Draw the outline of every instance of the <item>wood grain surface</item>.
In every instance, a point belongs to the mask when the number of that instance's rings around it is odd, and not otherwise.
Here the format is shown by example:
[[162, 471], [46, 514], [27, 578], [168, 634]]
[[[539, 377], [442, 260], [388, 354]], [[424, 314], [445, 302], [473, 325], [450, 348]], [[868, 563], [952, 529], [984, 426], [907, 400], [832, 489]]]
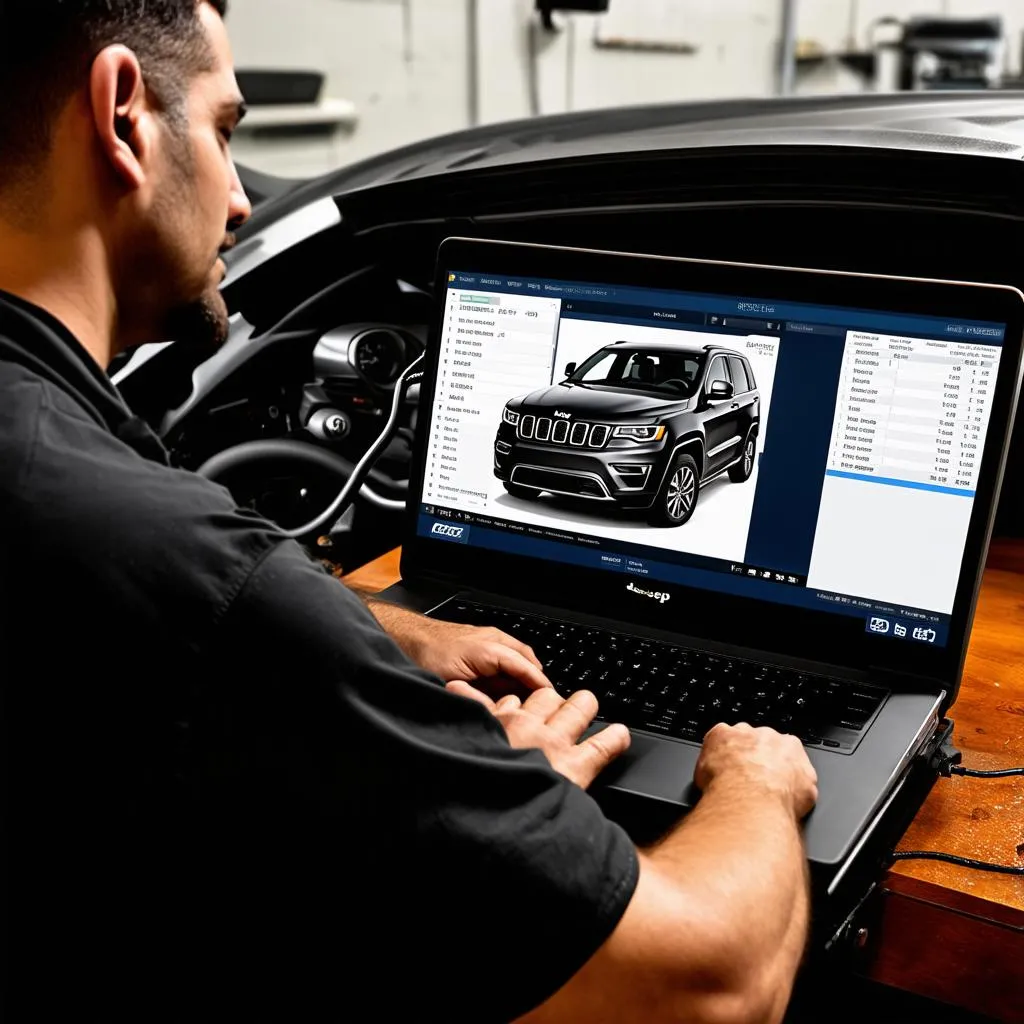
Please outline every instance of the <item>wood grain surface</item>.
[[346, 584], [358, 591], [366, 593], [378, 593], [397, 582], [399, 578], [399, 568], [401, 549], [397, 548], [343, 577]]
[[[1024, 542], [994, 544], [983, 581], [959, 697], [950, 714], [955, 723], [954, 743], [963, 753], [963, 765], [987, 771], [1024, 766], [1024, 571]], [[994, 780], [957, 777], [939, 780], [898, 846], [899, 850], [939, 850], [970, 858], [1011, 865], [1024, 865], [1024, 776]], [[1024, 928], [1024, 876], [1008, 876], [929, 861], [902, 861], [893, 866], [885, 883], [890, 889], [920, 898], [938, 898], [969, 913], [978, 913]]]
[[[1024, 1024], [1024, 877], [999, 875], [935, 861], [899, 861], [887, 874], [878, 897], [865, 919], [867, 938], [862, 971], [874, 980], [949, 1003], [1009, 1024]], [[954, 739], [966, 766], [986, 770], [1024, 766], [1024, 541], [994, 543], [982, 585], [959, 698], [950, 713], [955, 722]], [[1024, 865], [1024, 776], [997, 780], [952, 777], [938, 781], [897, 847], [902, 850], [930, 849], [1002, 864]]]

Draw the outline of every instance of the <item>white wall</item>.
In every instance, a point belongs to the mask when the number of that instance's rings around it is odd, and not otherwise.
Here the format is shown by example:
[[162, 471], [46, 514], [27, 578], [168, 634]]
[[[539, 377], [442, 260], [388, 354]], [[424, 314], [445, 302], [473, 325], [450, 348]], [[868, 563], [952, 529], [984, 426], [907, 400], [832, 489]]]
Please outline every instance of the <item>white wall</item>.
[[[321, 142], [269, 144], [261, 141], [255, 149], [265, 158], [249, 162], [281, 173], [325, 170], [320, 164], [347, 162], [401, 145], [412, 140], [462, 128], [467, 125], [466, 0], [300, 0], [235, 0], [229, 11], [228, 24], [238, 67], [250, 68], [319, 70], [328, 74], [324, 95], [354, 101], [360, 123], [350, 137], [342, 136], [332, 148]], [[242, 133], [235, 148], [239, 160], [251, 157], [254, 146]]]
[[[580, 15], [555, 17], [562, 30], [554, 35], [537, 32], [540, 108], [543, 113], [634, 104], [732, 96], [765, 95], [773, 90], [782, 5], [770, 0], [615, 0], [607, 17]], [[484, 120], [498, 120], [529, 115], [528, 30], [534, 5], [532, 0], [479, 0], [487, 15], [481, 18], [480, 40], [483, 63], [481, 114]], [[685, 8], [684, 28], [670, 41], [690, 43], [697, 50], [692, 54], [637, 52], [603, 49], [595, 45], [597, 37], [647, 41], [664, 38], [660, 26], [649, 17], [659, 9], [671, 11]]]
[[[255, 143], [239, 137], [238, 158], [279, 173], [313, 173], [418, 139], [464, 128], [469, 122], [470, 88], [467, 0], [235, 0], [228, 19], [238, 67], [313, 68], [328, 73], [325, 95], [354, 101], [358, 114], [358, 127], [330, 142]], [[782, 0], [612, 0], [612, 12], [606, 17], [555, 15], [563, 30], [554, 35], [537, 33], [538, 106], [545, 113], [637, 103], [770, 95], [775, 89]], [[870, 24], [883, 14], [903, 18], [916, 13], [963, 15], [1002, 14], [1008, 31], [1007, 70], [1019, 74], [1024, 0], [799, 0], [798, 38], [819, 43], [827, 52], [868, 45]], [[530, 115], [529, 26], [535, 18], [533, 0], [478, 0], [478, 106], [481, 119], [487, 123]], [[862, 91], [866, 84], [856, 75], [832, 63], [799, 75], [798, 92]], [[658, 39], [691, 45], [694, 53], [637, 53], [595, 47], [596, 38]]]

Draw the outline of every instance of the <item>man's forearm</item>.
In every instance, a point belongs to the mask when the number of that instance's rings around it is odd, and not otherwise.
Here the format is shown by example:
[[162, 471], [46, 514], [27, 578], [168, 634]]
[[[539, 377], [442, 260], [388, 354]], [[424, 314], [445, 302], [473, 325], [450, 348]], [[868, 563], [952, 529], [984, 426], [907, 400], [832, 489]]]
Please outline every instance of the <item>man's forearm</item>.
[[786, 1013], [793, 990], [792, 982], [807, 950], [807, 941], [810, 916], [810, 891], [809, 883], [804, 885], [799, 904], [790, 921], [790, 925], [780, 947], [780, 954], [776, 961], [776, 969], [782, 974], [775, 987], [773, 1012], [768, 1019], [772, 1021], [781, 1021]]
[[373, 595], [356, 591], [356, 593], [385, 630], [390, 626], [400, 629], [400, 625], [404, 619], [419, 618], [415, 613], [381, 600]]
[[748, 787], [741, 781], [715, 782], [681, 824], [646, 854], [652, 863], [667, 876], [686, 886], [699, 878], [703, 904], [714, 908], [716, 937], [733, 959], [738, 979], [755, 978], [772, 1002], [784, 991], [782, 1006], [805, 947], [809, 917], [809, 904], [806, 860], [799, 828], [783, 801], [768, 791]]
[[355, 592], [381, 626], [412, 660], [418, 661], [422, 651], [423, 628], [427, 620], [419, 614], [382, 600], [369, 593], [356, 590]]

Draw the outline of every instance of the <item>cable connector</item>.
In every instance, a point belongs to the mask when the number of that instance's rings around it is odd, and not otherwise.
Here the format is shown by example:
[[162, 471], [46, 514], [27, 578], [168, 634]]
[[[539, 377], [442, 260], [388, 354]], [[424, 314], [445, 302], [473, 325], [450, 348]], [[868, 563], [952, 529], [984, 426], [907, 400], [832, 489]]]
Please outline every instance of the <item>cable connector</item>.
[[1024, 776], [1024, 767], [1017, 767], [1008, 769], [994, 770], [983, 770], [967, 768], [962, 765], [950, 765], [950, 772], [952, 775], [975, 778], [990, 779], [1004, 778], [1015, 776]]
[[950, 729], [934, 751], [931, 758], [931, 765], [941, 777], [949, 778], [954, 774], [953, 768], [961, 763], [963, 755], [952, 743], [952, 730]]
[[996, 779], [1017, 776], [1024, 776], [1024, 767], [1016, 767], [1004, 769], [988, 770], [969, 768], [962, 765], [963, 754], [952, 744], [952, 722], [945, 720], [946, 730], [945, 734], [932, 754], [929, 761], [930, 767], [942, 777], [949, 778], [954, 776], [987, 779]]

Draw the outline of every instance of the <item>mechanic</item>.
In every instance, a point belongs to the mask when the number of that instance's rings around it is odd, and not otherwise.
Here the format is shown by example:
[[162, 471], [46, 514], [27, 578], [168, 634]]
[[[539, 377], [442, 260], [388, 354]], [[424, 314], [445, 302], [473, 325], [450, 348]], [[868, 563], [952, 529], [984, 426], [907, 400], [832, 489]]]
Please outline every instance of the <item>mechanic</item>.
[[242, 110], [220, 0], [4, 0], [0, 25], [0, 540], [7, 870], [5, 1019], [340, 1020], [362, 1006], [387, 1019], [463, 1021], [779, 1021], [807, 938], [808, 898], [799, 822], [816, 800], [816, 776], [797, 739], [742, 725], [708, 733], [696, 775], [702, 802], [654, 848], [639, 850], [584, 790], [629, 743], [628, 730], [615, 724], [580, 742], [598, 707], [592, 693], [559, 698], [530, 650], [500, 632], [442, 624], [381, 604], [367, 606], [263, 518], [235, 506], [225, 489], [172, 466], [159, 438], [122, 403], [104, 370], [119, 352], [156, 339], [215, 346], [227, 337], [221, 254], [251, 212], [228, 149]]

